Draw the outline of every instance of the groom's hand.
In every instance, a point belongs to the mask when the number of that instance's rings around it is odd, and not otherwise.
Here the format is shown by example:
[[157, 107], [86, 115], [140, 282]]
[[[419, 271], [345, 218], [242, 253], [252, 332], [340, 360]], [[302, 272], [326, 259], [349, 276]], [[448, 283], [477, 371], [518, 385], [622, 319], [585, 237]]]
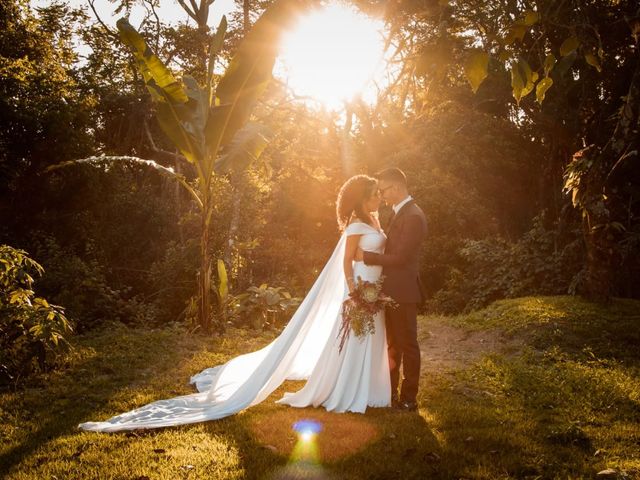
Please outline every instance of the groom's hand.
[[357, 247], [355, 254], [355, 258], [354, 256], [355, 261], [363, 261], [363, 250], [359, 247]]

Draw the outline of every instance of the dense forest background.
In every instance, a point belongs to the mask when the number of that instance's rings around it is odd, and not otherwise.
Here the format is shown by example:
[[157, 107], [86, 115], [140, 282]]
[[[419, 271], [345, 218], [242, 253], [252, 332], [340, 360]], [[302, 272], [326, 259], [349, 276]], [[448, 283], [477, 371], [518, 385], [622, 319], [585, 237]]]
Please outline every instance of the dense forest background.
[[[311, 285], [340, 236], [335, 217], [335, 197], [342, 182], [355, 172], [372, 174], [388, 166], [400, 166], [410, 179], [410, 191], [427, 214], [430, 231], [424, 246], [421, 274], [429, 293], [424, 311], [454, 313], [479, 308], [497, 299], [538, 294], [582, 294], [603, 300], [613, 296], [640, 298], [640, 249], [638, 139], [639, 72], [637, 3], [630, 1], [501, 1], [475, 2], [402, 0], [382, 7], [376, 2], [355, 2], [365, 11], [385, 16], [396, 74], [394, 83], [381, 89], [375, 106], [353, 101], [342, 114], [316, 109], [296, 99], [281, 81], [273, 81], [252, 115], [272, 132], [272, 140], [262, 156], [243, 171], [216, 177], [210, 255], [226, 265], [230, 297], [215, 307], [217, 331], [232, 323], [260, 328], [279, 325]], [[201, 228], [192, 201], [176, 184], [153, 169], [123, 162], [104, 166], [83, 165], [47, 172], [46, 168], [64, 161], [98, 155], [129, 155], [153, 160], [195, 178], [153, 119], [154, 107], [128, 52], [113, 31], [97, 19], [90, 8], [76, 9], [61, 0], [36, 9], [26, 0], [5, 0], [0, 6], [0, 243], [24, 250], [45, 269], [35, 281], [36, 294], [63, 308], [76, 331], [83, 332], [111, 321], [150, 325], [192, 322]], [[204, 80], [203, 49], [213, 32], [195, 22], [177, 25], [155, 15], [156, 0], [143, 0], [149, 13], [139, 30], [173, 71]], [[499, 59], [525, 59], [532, 69], [554, 80], [542, 102], [536, 92], [519, 97], [514, 76]], [[224, 45], [223, 58], [230, 58], [238, 42], [269, 2], [239, 2]], [[469, 51], [489, 51], [488, 76], [473, 93], [467, 76]], [[549, 51], [559, 59], [552, 70], [544, 63]], [[531, 11], [539, 12], [535, 22], [518, 20]], [[123, 0], [120, 13], [125, 16], [132, 3]], [[88, 46], [80, 55], [78, 41]]]

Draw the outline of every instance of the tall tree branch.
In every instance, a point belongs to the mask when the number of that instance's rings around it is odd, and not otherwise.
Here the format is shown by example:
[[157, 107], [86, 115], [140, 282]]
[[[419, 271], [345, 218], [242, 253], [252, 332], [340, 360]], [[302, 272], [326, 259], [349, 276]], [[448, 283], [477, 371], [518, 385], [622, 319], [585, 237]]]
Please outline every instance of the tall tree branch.
[[193, 20], [198, 21], [198, 18], [195, 12], [192, 11], [187, 5], [184, 0], [177, 0], [180, 5]]
[[101, 18], [96, 9], [94, 4], [96, 0], [87, 0], [93, 12], [96, 19], [100, 24], [103, 28], [107, 34], [109, 36], [113, 39], [119, 41], [119, 35], [117, 34], [107, 26]]

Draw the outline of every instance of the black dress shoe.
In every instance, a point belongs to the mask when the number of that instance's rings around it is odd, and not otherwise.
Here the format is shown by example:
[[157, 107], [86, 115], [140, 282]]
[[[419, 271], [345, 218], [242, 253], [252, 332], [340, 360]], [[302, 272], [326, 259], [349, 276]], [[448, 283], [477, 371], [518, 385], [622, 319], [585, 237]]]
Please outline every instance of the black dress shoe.
[[417, 403], [413, 401], [400, 401], [399, 404], [398, 409], [404, 411], [409, 412], [413, 412], [417, 411], [418, 407]]
[[398, 409], [400, 408], [401, 404], [401, 403], [397, 396], [392, 396], [391, 401], [391, 408]]

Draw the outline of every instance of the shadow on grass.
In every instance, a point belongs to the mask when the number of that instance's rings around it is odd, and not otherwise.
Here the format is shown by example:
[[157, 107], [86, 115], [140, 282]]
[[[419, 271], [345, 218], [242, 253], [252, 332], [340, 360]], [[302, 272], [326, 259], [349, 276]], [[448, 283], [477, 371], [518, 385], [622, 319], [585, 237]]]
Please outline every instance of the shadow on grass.
[[514, 419], [484, 391], [471, 388], [465, 383], [449, 383], [449, 379], [430, 377], [430, 384], [424, 393], [424, 401], [438, 431], [441, 448], [441, 458], [438, 469], [430, 478], [448, 479], [455, 478], [524, 478], [536, 472], [535, 455], [531, 455], [531, 440], [520, 435], [518, 429], [513, 427]]
[[461, 372], [455, 380], [434, 380], [434, 385], [428, 388], [424, 401], [440, 434], [443, 469], [437, 478], [595, 478], [597, 472], [613, 467], [628, 473], [639, 473], [637, 459], [640, 455], [640, 405], [636, 399], [640, 378], [610, 366], [588, 365], [568, 359], [564, 353], [561, 357], [540, 358], [527, 355], [514, 359], [500, 356], [488, 357], [467, 372]]
[[352, 455], [339, 459], [331, 466], [333, 471], [338, 475], [343, 474], [345, 478], [355, 479], [359, 478], [380, 479], [396, 478], [409, 479], [435, 478], [442, 468], [443, 448], [425, 418], [418, 413], [400, 412], [389, 409], [375, 409], [367, 414], [370, 420], [380, 431], [380, 437], [369, 444], [362, 450]]

